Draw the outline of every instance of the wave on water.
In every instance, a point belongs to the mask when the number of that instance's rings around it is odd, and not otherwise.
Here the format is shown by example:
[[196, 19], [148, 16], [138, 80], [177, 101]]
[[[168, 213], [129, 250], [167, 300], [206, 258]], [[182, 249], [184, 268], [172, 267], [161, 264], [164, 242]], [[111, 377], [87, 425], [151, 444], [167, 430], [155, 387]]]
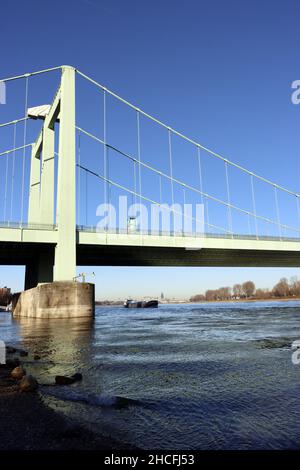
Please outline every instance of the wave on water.
[[253, 342], [258, 348], [263, 349], [286, 348], [290, 348], [292, 344], [293, 341], [299, 338], [297, 338], [276, 337], [278, 338], [266, 338], [253, 341]]
[[79, 402], [87, 404], [92, 406], [107, 407], [115, 407], [120, 408], [142, 404], [137, 400], [132, 399], [125, 397], [117, 396], [113, 396], [103, 393], [98, 395], [89, 393], [80, 392], [71, 388], [67, 386], [42, 386], [42, 393], [45, 395], [49, 395], [55, 398], [66, 401]]

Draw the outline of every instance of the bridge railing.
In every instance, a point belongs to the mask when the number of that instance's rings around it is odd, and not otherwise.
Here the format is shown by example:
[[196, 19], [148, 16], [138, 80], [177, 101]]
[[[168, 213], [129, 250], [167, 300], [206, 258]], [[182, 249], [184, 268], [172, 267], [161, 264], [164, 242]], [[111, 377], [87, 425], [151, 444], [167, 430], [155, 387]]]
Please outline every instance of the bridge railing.
[[57, 229], [57, 225], [53, 224], [54, 225], [48, 224], [37, 224], [22, 222], [24, 223], [20, 222], [4, 221], [6, 222], [0, 221], [0, 228], [11, 229], [16, 229], [37, 230], [43, 230], [52, 231]]
[[[171, 231], [154, 230], [150, 229], [146, 230], [142, 230], [138, 229], [133, 232], [128, 229], [116, 228], [99, 229], [97, 226], [93, 226], [77, 225], [76, 229], [78, 232], [82, 232], [106, 235], [123, 235], [135, 237], [138, 236], [170, 237], [203, 238], [227, 239], [242, 240], [257, 240], [256, 235], [246, 234], [248, 233], [235, 234], [206, 232], [200, 233], [181, 231], [177, 231], [169, 232]], [[258, 240], [265, 241], [300, 241], [300, 237], [284, 237], [261, 235]]]

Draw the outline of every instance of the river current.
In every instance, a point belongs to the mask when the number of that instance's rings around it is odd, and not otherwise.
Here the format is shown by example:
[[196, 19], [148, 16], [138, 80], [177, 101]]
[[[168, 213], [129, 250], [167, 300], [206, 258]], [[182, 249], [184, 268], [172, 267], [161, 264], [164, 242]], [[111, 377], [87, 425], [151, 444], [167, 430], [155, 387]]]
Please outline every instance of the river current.
[[[143, 449], [300, 449], [300, 366], [292, 363], [292, 342], [300, 338], [300, 301], [283, 302], [198, 304], [178, 305], [160, 305], [158, 309], [125, 309], [121, 307], [97, 307], [94, 320], [64, 320], [12, 319], [8, 313], [0, 313], [0, 339], [39, 354], [42, 360], [34, 361], [31, 355], [24, 360], [26, 369], [39, 379], [41, 397], [49, 406], [85, 424], [95, 431]], [[83, 380], [71, 386], [52, 386], [55, 375], [68, 375], [77, 372], [83, 373]]]

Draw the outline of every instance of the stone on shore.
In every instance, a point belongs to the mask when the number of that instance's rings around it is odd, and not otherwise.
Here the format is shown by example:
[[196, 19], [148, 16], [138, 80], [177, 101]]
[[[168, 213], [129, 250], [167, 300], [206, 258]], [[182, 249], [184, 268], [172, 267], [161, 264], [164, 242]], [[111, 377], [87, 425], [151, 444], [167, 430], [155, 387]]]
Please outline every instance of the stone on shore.
[[28, 356], [28, 352], [24, 350], [20, 350], [19, 354], [20, 354], [21, 357], [27, 357]]
[[75, 374], [69, 377], [67, 376], [59, 376], [59, 375], [55, 377], [55, 381], [56, 385], [70, 385], [74, 383], [82, 380], [82, 374], [78, 373], [75, 373]]
[[31, 375], [29, 375], [23, 377], [20, 383], [20, 390], [23, 392], [32, 392], [37, 390], [38, 388], [38, 383], [36, 379]]
[[21, 366], [16, 366], [11, 372], [11, 377], [17, 380], [21, 380], [26, 374], [26, 370]]
[[10, 369], [14, 369], [16, 367], [20, 365], [20, 362], [18, 358], [15, 358], [11, 359], [7, 359], [6, 362], [5, 367]]

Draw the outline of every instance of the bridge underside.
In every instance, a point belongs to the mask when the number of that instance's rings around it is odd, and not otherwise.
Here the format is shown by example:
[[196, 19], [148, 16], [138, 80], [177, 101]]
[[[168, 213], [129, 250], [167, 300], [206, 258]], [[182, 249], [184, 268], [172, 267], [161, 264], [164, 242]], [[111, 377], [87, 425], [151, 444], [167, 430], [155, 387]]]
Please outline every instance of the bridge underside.
[[278, 251], [245, 250], [221, 249], [214, 249], [188, 250], [181, 248], [168, 247], [112, 246], [83, 246], [78, 246], [77, 253], [77, 264], [81, 265], [126, 266], [148, 266], [205, 267], [300, 267], [300, 252]]
[[[150, 266], [215, 267], [300, 267], [300, 251], [274, 250], [204, 248], [200, 250], [188, 249], [180, 247], [131, 246], [99, 245], [77, 245], [77, 265], [92, 266]], [[52, 274], [51, 270], [54, 263], [55, 244], [51, 243], [7, 242], [0, 242], [0, 265], [24, 265], [32, 268], [33, 273], [34, 267], [40, 264], [44, 273], [44, 282], [49, 281]]]

